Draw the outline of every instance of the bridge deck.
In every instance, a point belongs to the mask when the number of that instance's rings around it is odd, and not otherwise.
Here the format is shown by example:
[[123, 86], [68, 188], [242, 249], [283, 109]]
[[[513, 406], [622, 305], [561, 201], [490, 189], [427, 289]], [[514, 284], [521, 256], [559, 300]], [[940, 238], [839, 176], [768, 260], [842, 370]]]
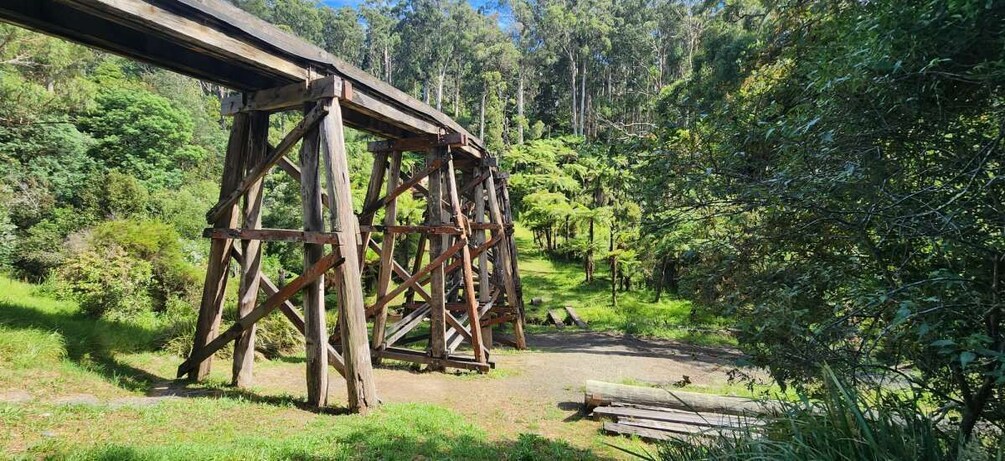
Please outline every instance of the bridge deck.
[[467, 154], [480, 158], [484, 151], [482, 142], [443, 113], [313, 45], [249, 14], [222, 0], [5, 0], [0, 3], [0, 20], [149, 63], [200, 79], [243, 91], [260, 90], [332, 75], [342, 78], [352, 89], [351, 96], [342, 101], [345, 124], [384, 137], [395, 139], [415, 136], [460, 133], [468, 138]]

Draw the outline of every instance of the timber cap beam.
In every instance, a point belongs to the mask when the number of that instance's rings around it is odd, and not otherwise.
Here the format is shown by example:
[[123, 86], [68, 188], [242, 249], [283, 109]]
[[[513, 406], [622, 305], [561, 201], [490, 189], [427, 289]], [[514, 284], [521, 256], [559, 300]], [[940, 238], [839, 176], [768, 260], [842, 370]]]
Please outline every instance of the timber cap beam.
[[352, 87], [350, 83], [337, 76], [329, 76], [307, 82], [303, 82], [251, 92], [236, 93], [224, 98], [221, 104], [221, 114], [225, 116], [234, 115], [241, 112], [256, 111], [272, 112], [290, 110], [300, 110], [305, 103], [327, 98], [333, 98], [348, 99], [352, 97]]
[[469, 144], [469, 139], [467, 135], [462, 133], [451, 133], [437, 136], [421, 136], [391, 140], [371, 142], [368, 145], [368, 150], [373, 153], [381, 153], [415, 151], [413, 152], [427, 151], [437, 147], [467, 147]]

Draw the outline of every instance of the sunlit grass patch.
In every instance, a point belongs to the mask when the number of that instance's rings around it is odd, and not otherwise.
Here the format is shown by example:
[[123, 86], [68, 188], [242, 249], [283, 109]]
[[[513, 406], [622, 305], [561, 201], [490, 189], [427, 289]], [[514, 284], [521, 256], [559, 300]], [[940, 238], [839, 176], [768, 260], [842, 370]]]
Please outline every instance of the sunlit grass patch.
[[[586, 283], [581, 261], [560, 261], [547, 257], [534, 243], [530, 231], [518, 225], [515, 232], [519, 250], [519, 265], [528, 323], [542, 323], [550, 310], [571, 306], [593, 330], [618, 332], [638, 336], [677, 340], [706, 345], [734, 345], [736, 340], [729, 334], [729, 323], [724, 319], [712, 316], [700, 309], [695, 309], [691, 302], [665, 294], [657, 301], [653, 292], [642, 288], [617, 292], [617, 308], [613, 305], [610, 284], [610, 276], [605, 264], [598, 260], [594, 282]], [[530, 303], [533, 298], [541, 298], [542, 304], [536, 307]]]

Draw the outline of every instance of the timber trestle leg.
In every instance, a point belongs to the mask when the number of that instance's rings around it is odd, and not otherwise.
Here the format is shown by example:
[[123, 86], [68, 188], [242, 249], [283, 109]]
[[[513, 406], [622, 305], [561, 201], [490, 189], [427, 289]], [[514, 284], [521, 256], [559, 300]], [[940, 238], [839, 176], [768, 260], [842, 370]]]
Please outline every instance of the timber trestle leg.
[[[235, 116], [226, 154], [219, 202], [206, 214], [211, 226], [203, 235], [212, 239], [204, 289], [191, 355], [178, 367], [178, 375], [201, 381], [209, 374], [213, 353], [229, 344], [235, 344], [232, 384], [248, 387], [253, 381], [255, 323], [278, 308], [305, 337], [307, 397], [309, 406], [326, 407], [329, 365], [347, 379], [349, 411], [364, 413], [379, 405], [374, 384], [360, 276], [361, 249], [356, 246], [360, 231], [352, 206], [340, 100], [351, 95], [351, 86], [338, 77], [327, 77], [304, 83], [236, 95], [223, 101], [223, 114]], [[300, 180], [304, 223], [303, 230], [261, 229], [262, 186], [265, 175], [277, 165]], [[295, 241], [304, 244], [304, 269], [300, 275], [279, 288], [261, 273], [262, 241]], [[334, 276], [340, 321], [341, 353], [329, 344], [324, 301], [324, 275]], [[240, 266], [238, 306], [239, 319], [221, 333], [219, 329], [231, 258]], [[268, 146], [269, 114], [273, 112], [302, 109], [305, 117], [275, 146]], [[299, 168], [284, 158], [299, 141]], [[296, 293], [303, 293], [302, 315], [290, 301]], [[328, 190], [321, 191], [322, 173]], [[326, 230], [325, 213], [327, 207], [329, 224]], [[259, 291], [267, 297], [260, 302]]]
[[[486, 372], [495, 365], [488, 359], [493, 342], [492, 326], [508, 323], [513, 325], [513, 346], [525, 348], [522, 309], [512, 253], [512, 222], [505, 204], [508, 197], [501, 195], [493, 177], [499, 173], [492, 159], [467, 157], [462, 148], [468, 140], [461, 135], [443, 135], [438, 137], [414, 138], [369, 143], [375, 161], [360, 220], [362, 241], [379, 256], [376, 298], [365, 312], [374, 319], [371, 343], [373, 360], [389, 359], [424, 364], [430, 369], [461, 368]], [[422, 224], [398, 223], [398, 199], [408, 191], [426, 202]], [[414, 166], [410, 175], [402, 173], [405, 152], [415, 153], [409, 159]], [[385, 210], [383, 225], [372, 225], [374, 215], [380, 208]], [[425, 351], [403, 346], [425, 341]], [[457, 352], [462, 344], [468, 344], [470, 355]], [[415, 235], [415, 245], [399, 245]], [[380, 245], [370, 240], [372, 234], [380, 234]], [[490, 276], [491, 272], [500, 272], [500, 277]]]

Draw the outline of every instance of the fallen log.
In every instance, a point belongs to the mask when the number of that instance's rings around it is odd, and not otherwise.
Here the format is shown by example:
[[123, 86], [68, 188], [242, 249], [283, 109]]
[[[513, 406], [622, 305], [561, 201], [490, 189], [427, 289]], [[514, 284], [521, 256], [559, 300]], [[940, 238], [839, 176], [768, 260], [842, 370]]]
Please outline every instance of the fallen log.
[[780, 408], [777, 402], [765, 402], [744, 398], [678, 391], [672, 392], [664, 389], [625, 385], [588, 380], [584, 394], [584, 404], [588, 413], [597, 407], [611, 405], [617, 403], [668, 408], [698, 412], [724, 413], [738, 415], [753, 415], [774, 413]]

